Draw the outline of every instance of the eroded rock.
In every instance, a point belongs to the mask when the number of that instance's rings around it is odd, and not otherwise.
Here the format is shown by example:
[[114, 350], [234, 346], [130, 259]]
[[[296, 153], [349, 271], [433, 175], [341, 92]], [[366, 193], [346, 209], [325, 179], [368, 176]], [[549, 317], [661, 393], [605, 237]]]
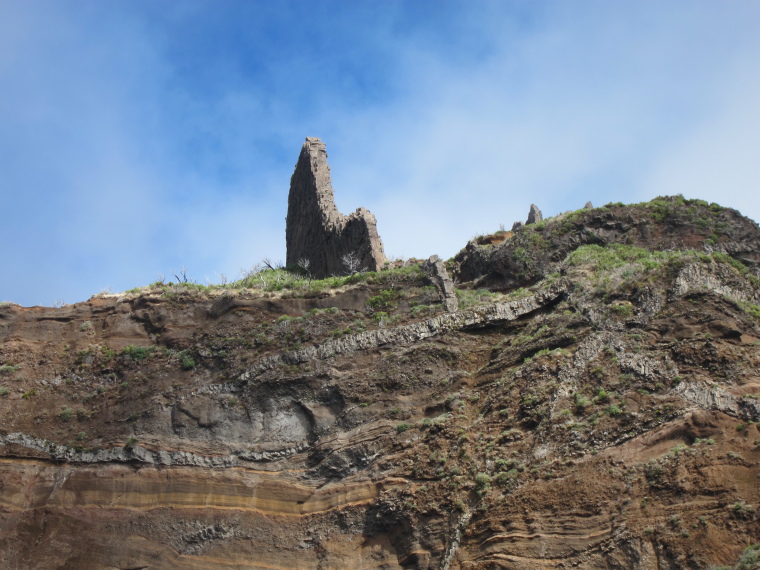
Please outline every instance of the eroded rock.
[[360, 208], [348, 216], [341, 215], [335, 204], [325, 145], [320, 139], [307, 136], [291, 179], [286, 227], [287, 266], [302, 265], [315, 279], [363, 270], [374, 271], [382, 267], [386, 260], [381, 239], [378, 233], [375, 218], [367, 209]]

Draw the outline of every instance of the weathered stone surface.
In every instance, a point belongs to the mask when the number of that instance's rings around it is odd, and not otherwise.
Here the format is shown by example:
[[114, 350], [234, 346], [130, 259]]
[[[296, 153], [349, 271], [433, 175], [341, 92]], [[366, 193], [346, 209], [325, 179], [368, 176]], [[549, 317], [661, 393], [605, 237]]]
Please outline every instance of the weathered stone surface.
[[424, 266], [430, 275], [432, 280], [440, 295], [447, 312], [454, 312], [458, 310], [458, 301], [456, 296], [453, 282], [450, 278], [443, 262], [437, 255], [432, 255]]
[[591, 201], [587, 201], [585, 205], [584, 204], [584, 209], [593, 209], [593, 205]]
[[529, 213], [528, 218], [526, 222], [526, 226], [532, 224], [542, 221], [543, 217], [541, 212], [535, 204], [531, 204]]
[[296, 265], [303, 261], [308, 262], [308, 270], [314, 278], [322, 278], [331, 275], [339, 275], [358, 270], [378, 270], [386, 261], [381, 240], [378, 234], [375, 217], [366, 209], [360, 208], [348, 216], [341, 215], [335, 204], [325, 145], [320, 139], [307, 136], [291, 179], [286, 227], [287, 266]]
[[523, 223], [521, 221], [517, 221], [513, 223], [512, 230], [510, 231], [514, 232], [516, 231], [523, 226]]

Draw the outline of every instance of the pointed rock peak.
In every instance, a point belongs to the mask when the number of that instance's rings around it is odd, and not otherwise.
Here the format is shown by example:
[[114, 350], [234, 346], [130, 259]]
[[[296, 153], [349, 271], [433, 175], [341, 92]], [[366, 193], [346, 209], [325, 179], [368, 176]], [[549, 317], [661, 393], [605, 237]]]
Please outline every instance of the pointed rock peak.
[[291, 181], [286, 222], [287, 265], [292, 266], [306, 262], [313, 277], [320, 278], [332, 275], [341, 275], [359, 270], [378, 270], [385, 262], [382, 243], [377, 232], [375, 217], [367, 210], [361, 207], [349, 216], [342, 215], [335, 205], [325, 144], [317, 137], [307, 137], [300, 154]]
[[589, 201], [585, 204], [584, 209], [593, 209], [593, 205], [591, 201]]
[[542, 213], [535, 204], [531, 204], [528, 218], [525, 225], [533, 224], [542, 221]]

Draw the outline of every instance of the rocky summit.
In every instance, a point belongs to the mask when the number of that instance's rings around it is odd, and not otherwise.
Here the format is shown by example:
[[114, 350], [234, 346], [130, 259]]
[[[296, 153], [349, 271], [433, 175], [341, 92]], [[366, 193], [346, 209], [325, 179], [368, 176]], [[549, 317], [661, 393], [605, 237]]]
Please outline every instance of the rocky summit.
[[347, 217], [339, 213], [335, 204], [325, 145], [319, 138], [307, 137], [302, 149], [291, 180], [286, 221], [287, 266], [298, 267], [308, 275], [318, 278], [370, 270], [374, 271], [382, 268], [386, 260], [374, 216], [367, 209], [359, 208]]
[[[454, 259], [379, 263], [367, 216], [337, 218], [322, 143], [308, 138], [292, 180], [288, 220], [288, 262], [308, 256], [311, 272], [267, 268], [223, 286], [163, 282], [58, 308], [0, 306], [0, 568], [223, 569], [658, 569], [757, 568], [760, 551], [760, 430], [760, 227], [734, 210], [676, 195], [641, 204], [590, 207], [474, 238]], [[361, 239], [341, 238], [348, 246], [329, 250], [350, 224], [365, 224]], [[335, 264], [345, 253], [355, 253], [372, 271]]]

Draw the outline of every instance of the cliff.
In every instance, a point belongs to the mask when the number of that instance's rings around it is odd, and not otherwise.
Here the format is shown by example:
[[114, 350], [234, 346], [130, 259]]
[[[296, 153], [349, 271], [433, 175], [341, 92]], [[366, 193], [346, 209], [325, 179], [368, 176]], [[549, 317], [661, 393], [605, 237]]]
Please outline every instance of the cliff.
[[457, 310], [447, 310], [450, 284], [431, 283], [426, 264], [409, 263], [394, 268], [320, 280], [272, 269], [223, 287], [162, 283], [61, 308], [0, 305], [0, 566], [10, 568], [361, 568], [526, 569], [573, 568], [700, 569], [737, 564], [749, 544], [760, 542], [760, 431], [760, 281], [757, 267], [760, 228], [736, 211], [675, 196], [631, 206], [613, 204], [545, 219], [506, 233], [474, 239], [448, 266], [454, 270]]

